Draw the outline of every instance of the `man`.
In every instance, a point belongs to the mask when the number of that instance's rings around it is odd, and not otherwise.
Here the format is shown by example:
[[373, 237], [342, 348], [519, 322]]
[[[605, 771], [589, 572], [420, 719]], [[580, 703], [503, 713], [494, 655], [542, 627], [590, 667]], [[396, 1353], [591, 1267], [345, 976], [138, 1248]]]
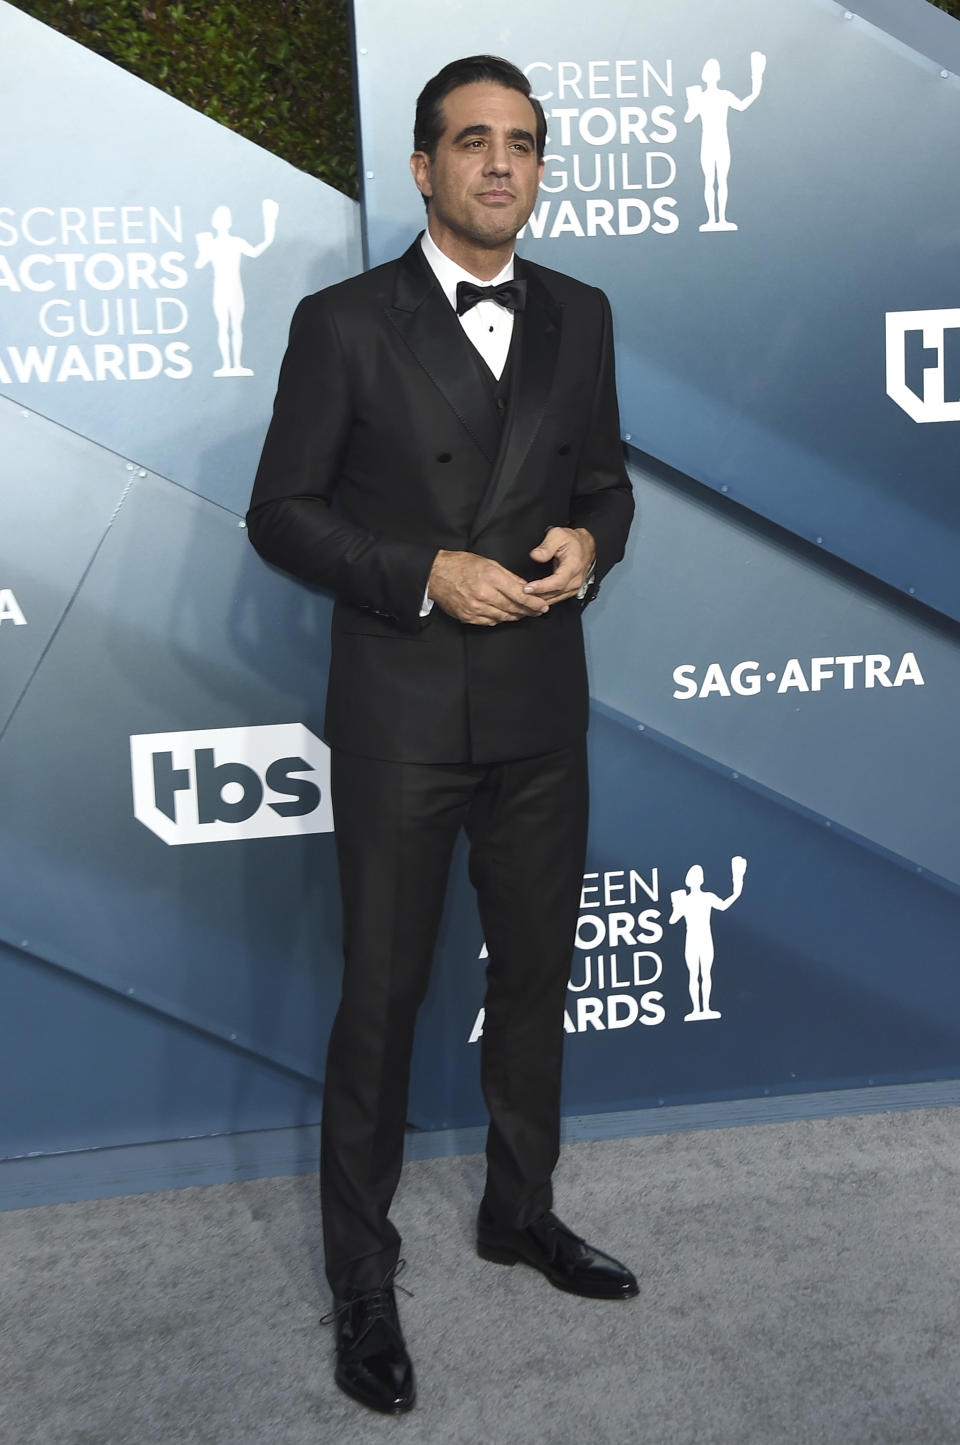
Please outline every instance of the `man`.
[[550, 1180], [558, 1150], [562, 1020], [584, 860], [587, 801], [584, 736], [589, 708], [579, 610], [623, 552], [633, 508], [619, 437], [609, 312], [603, 293], [513, 257], [515, 237], [532, 210], [542, 170], [547, 123], [523, 73], [501, 59], [483, 56], [451, 63], [429, 82], [418, 100], [411, 170], [427, 206], [427, 230], [400, 259], [308, 298], [297, 309], [248, 519], [251, 540], [265, 558], [336, 593], [326, 720], [343, 906], [344, 987], [327, 1054], [321, 1158], [325, 1250], [337, 1326], [337, 1384], [367, 1406], [396, 1413], [414, 1404], [413, 1372], [401, 1335], [393, 1286], [400, 1239], [387, 1214], [400, 1173], [413, 1023], [427, 983], [453, 843], [464, 826], [489, 958], [480, 1074], [490, 1115], [486, 1189], [478, 1220], [478, 1253], [492, 1262], [532, 1264], [560, 1288], [596, 1298], [625, 1298], [638, 1291], [630, 1271], [580, 1240], [551, 1214]]

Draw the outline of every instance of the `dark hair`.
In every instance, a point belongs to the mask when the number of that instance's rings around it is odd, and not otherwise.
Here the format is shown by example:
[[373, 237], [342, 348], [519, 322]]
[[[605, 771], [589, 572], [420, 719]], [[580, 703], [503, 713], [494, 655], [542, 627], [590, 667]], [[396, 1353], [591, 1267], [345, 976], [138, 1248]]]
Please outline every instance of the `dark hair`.
[[529, 100], [535, 113], [537, 159], [543, 159], [547, 129], [546, 119], [540, 102], [532, 96], [530, 82], [521, 70], [506, 60], [495, 56], [481, 55], [456, 60], [448, 64], [425, 85], [417, 101], [414, 129], [414, 150], [425, 153], [432, 161], [435, 157], [438, 143], [444, 129], [443, 99], [452, 91], [462, 86], [478, 82], [487, 82], [518, 91]]

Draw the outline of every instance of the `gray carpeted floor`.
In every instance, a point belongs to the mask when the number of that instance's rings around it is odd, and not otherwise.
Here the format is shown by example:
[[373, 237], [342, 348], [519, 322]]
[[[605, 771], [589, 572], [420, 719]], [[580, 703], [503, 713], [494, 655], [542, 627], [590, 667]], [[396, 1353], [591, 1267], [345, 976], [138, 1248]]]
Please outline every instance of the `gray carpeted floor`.
[[640, 1300], [616, 1305], [581, 1301], [556, 1291], [532, 1271], [481, 1263], [471, 1251], [473, 1215], [483, 1183], [477, 1156], [408, 1164], [396, 1206], [414, 1299], [401, 1298], [402, 1318], [418, 1371], [420, 1403], [407, 1418], [371, 1416], [335, 1391], [330, 1374], [331, 1333], [317, 1326], [326, 1304], [313, 1179], [294, 1177], [30, 1209], [0, 1215], [0, 1437], [5, 1445], [362, 1445], [370, 1442], [585, 1445], [632, 1441], [664, 1445], [947, 1445], [960, 1439], [960, 1108], [930, 1110], [569, 1145], [558, 1175], [558, 1211], [576, 1228], [634, 1265], [641, 1277]]

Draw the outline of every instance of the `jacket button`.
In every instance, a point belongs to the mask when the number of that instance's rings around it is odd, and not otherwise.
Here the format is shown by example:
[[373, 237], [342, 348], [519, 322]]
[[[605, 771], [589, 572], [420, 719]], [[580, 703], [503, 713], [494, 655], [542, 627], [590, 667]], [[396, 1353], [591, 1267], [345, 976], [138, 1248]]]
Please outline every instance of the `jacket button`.
[[449, 463], [452, 459], [452, 454], [448, 452], [442, 452], [437, 455], [436, 460], [441, 463]]
[[570, 452], [570, 444], [566, 443], [558, 447], [558, 455], [565, 456]]

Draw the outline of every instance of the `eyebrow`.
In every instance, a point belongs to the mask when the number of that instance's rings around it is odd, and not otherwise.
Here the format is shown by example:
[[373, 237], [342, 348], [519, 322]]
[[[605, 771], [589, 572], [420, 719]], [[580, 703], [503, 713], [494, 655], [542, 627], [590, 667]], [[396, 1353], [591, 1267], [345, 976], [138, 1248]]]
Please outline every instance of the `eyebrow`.
[[[456, 144], [470, 136], [486, 136], [490, 134], [492, 129], [489, 125], [477, 123], [463, 128], [454, 138], [453, 143]], [[514, 127], [508, 133], [508, 139], [515, 140], [523, 140], [533, 146], [535, 142], [532, 133], [522, 128]]]

